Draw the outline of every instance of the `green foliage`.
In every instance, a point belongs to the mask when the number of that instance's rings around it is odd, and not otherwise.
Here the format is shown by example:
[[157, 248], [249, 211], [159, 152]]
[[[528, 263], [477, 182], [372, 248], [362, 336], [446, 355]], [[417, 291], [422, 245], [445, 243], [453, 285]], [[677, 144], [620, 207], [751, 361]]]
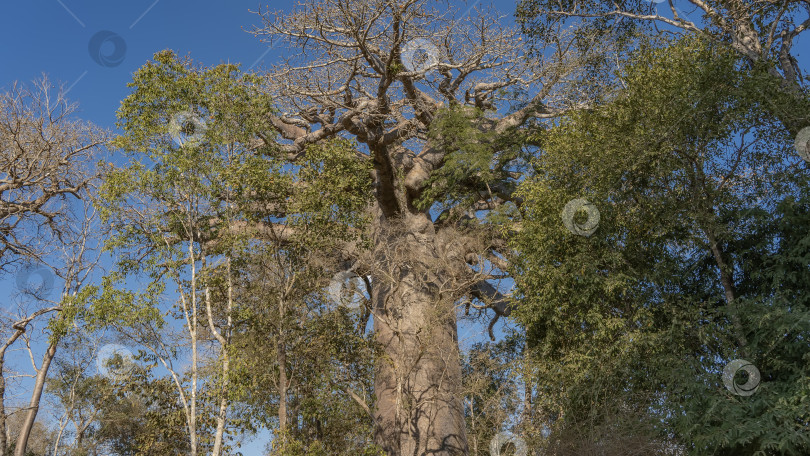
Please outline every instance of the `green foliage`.
[[510, 195], [514, 190], [516, 183], [509, 171], [519, 171], [518, 160], [526, 158], [521, 146], [523, 138], [514, 131], [499, 133], [482, 129], [481, 125], [487, 122], [484, 112], [466, 107], [455, 105], [439, 112], [431, 126], [429, 137], [436, 148], [445, 151], [445, 160], [443, 165], [431, 174], [428, 187], [424, 191], [418, 201], [419, 208], [429, 208], [436, 202], [441, 207], [465, 206], [474, 203], [484, 196], [495, 195]]
[[174, 151], [179, 148], [170, 137], [171, 116], [186, 111], [195, 114], [205, 123], [204, 137], [209, 142], [219, 144], [234, 142], [247, 143], [255, 138], [254, 133], [267, 127], [266, 114], [272, 112], [272, 101], [261, 89], [259, 78], [248, 73], [241, 73], [237, 64], [221, 64], [208, 69], [194, 64], [188, 59], [180, 59], [170, 50], [155, 53], [154, 61], [149, 61], [134, 74], [133, 81], [127, 85], [136, 90], [124, 100], [119, 111], [119, 127], [126, 130], [127, 134], [118, 138], [114, 145], [123, 149], [143, 152]]
[[[589, 428], [593, 445], [645, 441], [644, 452], [670, 441], [695, 454], [803, 454], [808, 450], [807, 425], [806, 341], [810, 309], [799, 295], [806, 295], [808, 230], [799, 227], [806, 215], [808, 181], [789, 135], [759, 98], [773, 80], [750, 76], [731, 52], [688, 37], [666, 48], [643, 47], [618, 77], [626, 88], [601, 107], [568, 115], [559, 125], [536, 133], [543, 152], [532, 162], [536, 176], [521, 184], [523, 229], [514, 243], [516, 282], [523, 299], [517, 311], [538, 369], [538, 405], [541, 410], [561, 412], [550, 440], [588, 436], [580, 431]], [[753, 397], [737, 397], [724, 388], [721, 378], [722, 368], [733, 358], [749, 359], [763, 372], [763, 386]], [[587, 198], [601, 213], [597, 230], [590, 238], [569, 233], [560, 219], [564, 205], [575, 198]], [[731, 268], [737, 298], [728, 305], [714, 248]], [[616, 417], [636, 416], [620, 425]]]
[[73, 428], [79, 435], [73, 435], [73, 439], [62, 438], [59, 454], [79, 456], [107, 453], [122, 455], [174, 455], [189, 454], [184, 417], [175, 395], [174, 387], [170, 382], [154, 378], [153, 370], [157, 365], [142, 351], [127, 369], [118, 372], [126, 372], [125, 376], [110, 378], [99, 373], [91, 374], [98, 360], [98, 349], [103, 341], [90, 339], [84, 334], [63, 339], [61, 350], [71, 355], [55, 360], [47, 387], [48, 395], [56, 399], [64, 409], [64, 419], [69, 420], [68, 429]]
[[[300, 166], [292, 169], [271, 156], [261, 157], [247, 149], [258, 133], [269, 130], [266, 119], [270, 103], [251, 75], [239, 73], [235, 65], [220, 65], [206, 69], [193, 66], [191, 62], [178, 60], [173, 53], [167, 51], [155, 54], [155, 59], [137, 71], [130, 86], [136, 90], [121, 104], [119, 126], [127, 132], [114, 141], [132, 160], [126, 168], [111, 169], [101, 191], [101, 211], [104, 221], [112, 227], [106, 247], [119, 255], [119, 272], [108, 280], [119, 282], [131, 274], [144, 273], [153, 280], [144, 296], [113, 297], [114, 291], [107, 291], [102, 302], [144, 302], [164, 292], [161, 276], [175, 277], [188, 262], [187, 248], [181, 241], [193, 241], [199, 258], [203, 250], [210, 254], [232, 253], [245, 248], [254, 234], [253, 227], [262, 222], [277, 223], [286, 219], [301, 243], [319, 242], [347, 235], [346, 225], [361, 229], [363, 220], [360, 214], [370, 198], [370, 180], [367, 163], [356, 159], [352, 145], [342, 140], [310, 148]], [[192, 112], [207, 123], [200, 142], [178, 145], [170, 136], [169, 127], [172, 117], [183, 111]], [[236, 221], [244, 221], [248, 228], [236, 234], [229, 228]]]
[[297, 439], [287, 434], [282, 433], [274, 436], [274, 439], [270, 448], [270, 456], [325, 456], [338, 455], [379, 456], [385, 456], [384, 452], [373, 444], [360, 449], [355, 450], [351, 453], [347, 453], [339, 452], [332, 448], [317, 440], [313, 442], [307, 443]]
[[282, 364], [279, 360], [282, 348], [285, 358], [284, 367], [288, 373], [287, 410], [290, 445], [298, 444], [315, 448], [328, 448], [331, 454], [358, 454], [370, 444], [373, 428], [371, 420], [365, 411], [340, 390], [344, 386], [350, 388], [362, 397], [371, 397], [373, 364], [376, 354], [365, 332], [368, 316], [348, 312], [342, 308], [335, 310], [324, 294], [324, 276], [330, 277], [328, 272], [315, 267], [298, 252], [287, 251], [275, 252], [266, 247], [263, 252], [255, 252], [251, 262], [239, 276], [240, 300], [244, 307], [237, 318], [245, 322], [234, 336], [233, 378], [238, 387], [233, 400], [245, 406], [247, 420], [279, 432], [279, 412], [281, 395], [279, 385]]
[[499, 432], [509, 432], [527, 440], [531, 430], [522, 419], [527, 413], [524, 402], [525, 386], [527, 377], [519, 357], [525, 345], [519, 334], [513, 333], [497, 343], [476, 343], [463, 358], [464, 399], [468, 433], [471, 450], [470, 456], [489, 455], [490, 443]]
[[309, 146], [297, 170], [293, 175], [299, 185], [290, 204], [290, 225], [306, 231], [308, 245], [313, 249], [326, 246], [325, 241], [349, 240], [357, 235], [369, 222], [366, 210], [371, 203], [372, 183], [370, 176], [372, 165], [370, 161], [358, 158], [356, 144], [347, 140], [337, 139]]
[[[143, 327], [169, 329], [176, 324], [163, 321], [168, 315], [188, 324], [190, 309], [200, 308], [200, 335], [209, 338], [203, 298], [210, 296], [214, 324], [227, 336], [230, 371], [225, 379], [218, 368], [222, 357], [201, 369], [199, 424], [200, 445], [211, 445], [219, 398], [224, 393], [228, 403], [228, 432], [233, 436], [276, 425], [279, 369], [295, 373], [288, 400], [306, 422], [293, 436], [313, 452], [320, 441], [334, 451], [343, 448], [346, 454], [356, 454], [371, 434], [367, 416], [349, 399], [334, 401], [336, 361], [356, 373], [368, 369], [373, 358], [363, 335], [356, 334], [357, 321], [325, 312], [322, 318], [314, 318], [311, 309], [323, 309], [327, 302], [318, 294], [327, 284], [324, 279], [336, 266], [335, 249], [343, 241], [355, 239], [365, 230], [372, 191], [369, 161], [358, 156], [354, 143], [338, 139], [311, 146], [292, 165], [268, 146], [256, 147], [255, 139], [271, 131], [268, 118], [270, 102], [253, 76], [240, 73], [235, 65], [201, 67], [163, 51], [135, 73], [131, 92], [119, 111], [119, 125], [125, 132], [115, 142], [131, 158], [126, 167], [111, 169], [102, 190], [101, 213], [112, 229], [106, 247], [118, 256], [117, 269], [108, 276], [88, 321], [98, 324], [113, 324], [129, 332], [154, 334]], [[179, 143], [171, 120], [190, 112], [205, 127]], [[175, 357], [189, 347], [170, 339], [163, 356]], [[288, 361], [268, 367], [267, 356], [277, 356], [280, 345], [289, 352]], [[370, 389], [368, 372], [363, 372], [358, 392]], [[156, 385], [169, 379], [156, 377], [148, 382]], [[182, 378], [183, 389], [190, 388], [190, 378]], [[225, 307], [233, 291], [234, 308]], [[130, 291], [136, 280], [141, 291]]]
[[99, 408], [102, 414], [98, 418], [99, 427], [92, 437], [113, 449], [116, 455], [175, 455], [188, 454], [189, 448], [184, 413], [177, 400], [174, 386], [168, 378], [156, 378], [148, 371], [136, 372], [124, 382], [115, 385], [115, 394], [105, 406]]
[[534, 0], [520, 0], [517, 7], [516, 16], [521, 23], [525, 32], [538, 43], [551, 41], [558, 30], [559, 25], [565, 23], [568, 18], [562, 14], [540, 14], [540, 12], [571, 10], [574, 5], [579, 12], [587, 12], [595, 17], [583, 21], [575, 32], [578, 38], [576, 42], [579, 47], [593, 46], [595, 40], [621, 38], [634, 33], [645, 24], [630, 19], [609, 16], [603, 17], [599, 16], [618, 9], [639, 14], [648, 14], [655, 9], [655, 4], [646, 0], [619, 0], [613, 3], [607, 3], [596, 0], [589, 0], [579, 3], [569, 0], [564, 1]]

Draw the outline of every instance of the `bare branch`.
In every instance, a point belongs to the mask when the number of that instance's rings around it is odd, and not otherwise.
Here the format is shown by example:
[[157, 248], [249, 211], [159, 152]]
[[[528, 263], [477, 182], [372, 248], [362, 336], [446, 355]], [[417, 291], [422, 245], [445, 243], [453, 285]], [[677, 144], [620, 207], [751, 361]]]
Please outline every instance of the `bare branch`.
[[71, 119], [76, 107], [67, 101], [61, 88], [54, 99], [50, 93], [54, 87], [44, 76], [30, 87], [14, 83], [8, 91], [0, 94], [0, 270], [10, 262], [25, 258], [36, 261], [47, 255], [49, 240], [62, 238], [63, 220], [68, 216], [67, 201], [81, 198], [83, 193], [98, 175], [92, 168], [96, 153], [108, 140], [107, 133], [89, 124]]

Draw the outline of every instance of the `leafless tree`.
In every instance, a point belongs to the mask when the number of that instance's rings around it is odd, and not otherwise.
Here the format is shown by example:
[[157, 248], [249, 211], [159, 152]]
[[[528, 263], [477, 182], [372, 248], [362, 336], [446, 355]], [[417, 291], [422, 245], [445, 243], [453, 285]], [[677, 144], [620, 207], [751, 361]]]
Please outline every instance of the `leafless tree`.
[[62, 88], [56, 91], [48, 79], [44, 76], [29, 86], [14, 83], [9, 90], [0, 94], [0, 269], [5, 269], [12, 264], [23, 260], [36, 261], [42, 258], [60, 241], [68, 215], [68, 202], [88, 187], [95, 177], [91, 171], [95, 155], [107, 140], [107, 135], [100, 129], [88, 123], [72, 118], [77, 106], [68, 101]]
[[[459, 303], [474, 301], [476, 305], [493, 307], [498, 315], [509, 313], [508, 300], [499, 293], [483, 269], [507, 269], [497, 247], [504, 247], [503, 237], [490, 241], [482, 253], [479, 230], [463, 230], [462, 224], [479, 221], [469, 211], [490, 210], [511, 203], [520, 204], [513, 192], [519, 173], [497, 186], [479, 186], [480, 200], [450, 208], [451, 217], [434, 220], [429, 209], [420, 209], [417, 202], [431, 184], [431, 178], [446, 165], [448, 151], [428, 134], [443, 109], [452, 108], [466, 114], [482, 133], [509, 134], [533, 119], [547, 119], [589, 103], [589, 94], [574, 82], [582, 73], [582, 60], [610, 43], [597, 42], [575, 48], [570, 31], [560, 26], [555, 44], [532, 57], [524, 53], [520, 32], [502, 24], [503, 17], [490, 10], [471, 9], [468, 16], [444, 3], [424, 0], [306, 0], [289, 13], [260, 11], [263, 24], [252, 31], [258, 36], [284, 40], [288, 57], [268, 74], [268, 85], [282, 113], [270, 119], [282, 141], [276, 145], [276, 135], [266, 134], [262, 141], [295, 162], [309, 145], [336, 137], [354, 137], [361, 145], [357, 159], [372, 161], [375, 190], [375, 248], [367, 270], [373, 278], [372, 301], [376, 340], [385, 351], [375, 377], [376, 403], [374, 409], [377, 442], [391, 455], [445, 455], [468, 454], [462, 402], [456, 314]], [[509, 99], [504, 92], [515, 88], [530, 93], [518, 109], [507, 110]], [[358, 260], [356, 251], [347, 248], [348, 258]]]
[[27, 332], [29, 324], [36, 319], [41, 319], [46, 326], [48, 319], [54, 318], [66, 309], [80, 305], [76, 299], [82, 289], [87, 283], [98, 266], [100, 253], [95, 244], [94, 229], [95, 216], [90, 201], [85, 198], [80, 206], [82, 210], [74, 211], [69, 226], [61, 231], [63, 244], [57, 247], [59, 256], [50, 256], [49, 261], [54, 273], [63, 287], [58, 300], [36, 300], [40, 307], [47, 306], [32, 313], [16, 323], [12, 326], [13, 332], [3, 347], [3, 351], [19, 337], [25, 338], [26, 346], [35, 376], [28, 406], [24, 410], [24, 418], [15, 447], [15, 456], [24, 456], [40, 407], [41, 399], [52, 363], [55, 358], [61, 335], [51, 333], [48, 339], [46, 349], [39, 367], [35, 361], [35, 355], [30, 342], [32, 338]]
[[[77, 295], [99, 260], [93, 242], [94, 213], [88, 195], [98, 175], [93, 164], [108, 137], [105, 132], [87, 123], [71, 119], [76, 107], [68, 102], [60, 88], [54, 96], [52, 84], [44, 76], [29, 88], [18, 84], [0, 95], [0, 271], [24, 263], [44, 264], [63, 287], [58, 300], [36, 294], [30, 295], [37, 309], [23, 312], [16, 318], [11, 318], [5, 342], [0, 349], [0, 368], [3, 368], [5, 352], [20, 338], [30, 342], [30, 336], [26, 334], [34, 320], [50, 318], [63, 311], [63, 305]], [[50, 339], [39, 368], [34, 361], [34, 355], [27, 343], [35, 373], [35, 381], [29, 404], [24, 413], [14, 454], [24, 455], [39, 409], [40, 400], [50, 365], [56, 353], [57, 339]], [[6, 454], [7, 438], [3, 401], [6, 386], [5, 377], [0, 374], [0, 454]]]

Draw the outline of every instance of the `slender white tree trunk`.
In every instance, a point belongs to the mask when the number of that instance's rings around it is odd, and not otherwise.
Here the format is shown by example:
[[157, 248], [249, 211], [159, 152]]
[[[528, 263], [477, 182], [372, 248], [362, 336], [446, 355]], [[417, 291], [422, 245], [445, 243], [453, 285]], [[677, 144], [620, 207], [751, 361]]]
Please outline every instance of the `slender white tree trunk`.
[[233, 297], [233, 286], [231, 274], [231, 261], [229, 257], [227, 261], [227, 300], [226, 315], [227, 321], [224, 335], [216, 329], [214, 324], [210, 288], [206, 286], [206, 309], [208, 320], [210, 330], [220, 344], [222, 355], [222, 364], [221, 368], [222, 382], [220, 393], [220, 404], [217, 416], [217, 425], [214, 444], [212, 451], [212, 456], [220, 456], [222, 449], [225, 428], [227, 423], [227, 412], [229, 388], [229, 346], [232, 323]]
[[197, 299], [196, 290], [197, 286], [196, 267], [196, 260], [193, 241], [189, 241], [189, 249], [191, 272], [191, 296], [190, 303], [191, 319], [188, 323], [188, 328], [191, 341], [192, 371], [191, 379], [192, 385], [190, 395], [190, 409], [188, 423], [190, 447], [190, 456], [197, 456], [196, 410], [198, 368], [197, 363], [198, 354], [197, 351], [197, 327], [198, 323], [197, 308]]
[[286, 369], [287, 360], [286, 357], [286, 342], [284, 336], [284, 327], [283, 323], [286, 311], [285, 304], [285, 300], [281, 298], [279, 304], [278, 339], [277, 340], [277, 361], [279, 369], [279, 406], [278, 410], [279, 430], [286, 439], [287, 423], [287, 417], [288, 413], [287, 408], [288, 381]]

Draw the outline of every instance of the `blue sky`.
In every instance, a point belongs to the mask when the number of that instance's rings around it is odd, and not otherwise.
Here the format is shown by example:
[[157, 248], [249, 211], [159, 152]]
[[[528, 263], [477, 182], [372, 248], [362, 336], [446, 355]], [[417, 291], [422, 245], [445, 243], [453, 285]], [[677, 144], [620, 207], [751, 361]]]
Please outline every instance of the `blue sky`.
[[[4, 43], [0, 51], [0, 85], [5, 86], [12, 80], [27, 82], [46, 72], [53, 80], [72, 86], [69, 95], [72, 100], [79, 102], [82, 116], [102, 126], [113, 127], [115, 111], [127, 93], [126, 83], [130, 81], [132, 73], [146, 62], [157, 51], [169, 48], [207, 64], [215, 64], [227, 61], [244, 63], [246, 68], [265, 54], [267, 46], [245, 31], [258, 22], [256, 15], [249, 12], [263, 6], [259, 1], [163, 0], [145, 0], [118, 1], [36, 0], [23, 2], [5, 2], [0, 27], [0, 40]], [[93, 35], [105, 30], [119, 35], [127, 47], [121, 63], [116, 66], [103, 66], [92, 59], [88, 47]], [[109, 41], [102, 46], [101, 55], [110, 55], [115, 51], [113, 42]], [[293, 1], [274, 2], [273, 8], [287, 9]]]

